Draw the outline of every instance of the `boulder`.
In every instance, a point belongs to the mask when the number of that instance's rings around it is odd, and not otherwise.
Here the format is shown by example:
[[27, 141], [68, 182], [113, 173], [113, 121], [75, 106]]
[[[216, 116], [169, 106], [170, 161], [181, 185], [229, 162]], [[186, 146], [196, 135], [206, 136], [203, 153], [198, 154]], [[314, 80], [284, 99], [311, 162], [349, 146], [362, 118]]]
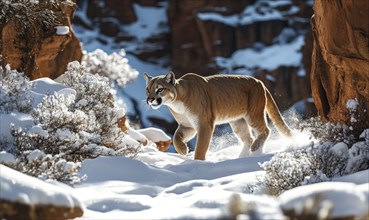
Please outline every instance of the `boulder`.
[[[74, 34], [71, 23], [71, 19], [75, 10], [75, 5], [69, 2], [49, 3], [45, 3], [29, 2], [28, 9], [23, 12], [33, 18], [26, 21], [19, 18], [22, 14], [22, 10], [17, 11], [18, 14], [12, 14], [0, 23], [0, 53], [2, 56], [0, 63], [3, 66], [10, 64], [11, 68], [25, 73], [30, 79], [34, 79], [44, 77], [56, 78], [65, 72], [68, 63], [75, 60], [81, 61], [82, 55], [82, 50], [79, 41]], [[48, 11], [52, 11], [55, 18], [46, 17], [45, 21], [45, 14], [40, 13], [41, 10]], [[63, 29], [63, 31], [56, 31], [57, 26]], [[4, 4], [17, 4], [11, 1]]]
[[54, 219], [56, 220], [71, 219], [82, 216], [83, 212], [82, 209], [78, 208], [61, 207], [52, 205], [29, 205], [21, 203], [4, 200], [0, 200], [0, 215], [2, 219], [12, 220], [27, 219], [33, 220], [42, 219]]
[[33, 220], [40, 219], [70, 219], [82, 216], [83, 214], [83, 210], [82, 203], [68, 191], [64, 188], [47, 183], [34, 177], [28, 176], [3, 165], [0, 165], [0, 170], [1, 174], [0, 181], [1, 188], [0, 201], [0, 219], [29, 219]]
[[324, 120], [337, 124], [344, 124], [351, 125], [354, 131], [359, 133], [364, 129], [369, 127], [369, 46], [368, 42], [369, 36], [369, 1], [351, 0], [316, 0], [314, 3], [314, 16], [312, 19], [312, 26], [314, 42], [313, 45], [311, 75], [312, 94], [319, 114]]

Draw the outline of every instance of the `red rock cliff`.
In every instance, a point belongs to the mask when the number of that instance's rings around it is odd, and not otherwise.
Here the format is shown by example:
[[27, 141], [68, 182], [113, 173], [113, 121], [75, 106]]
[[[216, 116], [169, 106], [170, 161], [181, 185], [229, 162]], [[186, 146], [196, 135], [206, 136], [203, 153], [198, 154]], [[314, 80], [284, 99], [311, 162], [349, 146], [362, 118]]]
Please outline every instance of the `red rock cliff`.
[[[3, 16], [0, 20], [0, 53], [2, 56], [0, 63], [4, 67], [7, 63], [14, 69], [24, 72], [29, 78], [34, 79], [42, 77], [46, 77], [55, 78], [64, 73], [69, 62], [76, 60], [80, 61], [82, 57], [82, 51], [79, 41], [74, 34], [72, 30], [71, 21], [75, 8], [75, 3], [65, 0], [54, 3], [43, 2], [37, 3], [26, 2], [25, 4], [14, 1], [2, 2]], [[62, 35], [56, 35], [55, 26], [65, 26], [69, 27], [69, 32]]]
[[[314, 39], [312, 58], [311, 80], [312, 88], [312, 94], [319, 114], [323, 119], [328, 120], [334, 123], [352, 125], [357, 132], [369, 127], [369, 45], [368, 41], [369, 35], [369, 1], [363, 0], [315, 0], [314, 5], [314, 11], [315, 15], [312, 19], [312, 27]], [[356, 109], [352, 109], [352, 103], [357, 103]]]

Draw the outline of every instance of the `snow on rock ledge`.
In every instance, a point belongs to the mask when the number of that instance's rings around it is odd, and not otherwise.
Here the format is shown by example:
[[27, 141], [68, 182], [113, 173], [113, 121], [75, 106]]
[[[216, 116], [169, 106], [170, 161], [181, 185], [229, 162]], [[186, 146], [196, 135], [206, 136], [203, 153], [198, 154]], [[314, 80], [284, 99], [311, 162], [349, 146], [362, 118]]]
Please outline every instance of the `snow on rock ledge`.
[[369, 213], [367, 197], [365, 193], [364, 186], [360, 187], [352, 183], [332, 182], [323, 182], [325, 183], [320, 183], [298, 187], [287, 191], [283, 193], [279, 197], [282, 209], [286, 215], [294, 219], [347, 219], [351, 219], [362, 218]]
[[141, 129], [136, 131], [138, 132], [144, 136], [149, 140], [155, 142], [156, 146], [158, 150], [163, 152], [167, 150], [170, 146], [171, 142], [171, 138], [163, 131], [159, 129], [155, 128], [144, 128], [146, 129]]
[[33, 177], [28, 176], [3, 165], [0, 165], [0, 174], [1, 172], [0, 181], [1, 190], [0, 199], [0, 219], [69, 219], [81, 216], [83, 215], [82, 205], [78, 199], [64, 189], [48, 183]]
[[126, 133], [129, 137], [126, 138], [126, 142], [130, 140], [139, 144], [146, 146], [149, 144], [149, 141], [154, 142], [158, 150], [163, 152], [169, 149], [171, 143], [171, 139], [165, 132], [160, 129], [154, 128], [148, 128], [136, 130], [132, 129], [126, 122], [126, 117], [123, 113], [119, 113], [118, 120], [118, 126], [121, 130], [121, 131]]

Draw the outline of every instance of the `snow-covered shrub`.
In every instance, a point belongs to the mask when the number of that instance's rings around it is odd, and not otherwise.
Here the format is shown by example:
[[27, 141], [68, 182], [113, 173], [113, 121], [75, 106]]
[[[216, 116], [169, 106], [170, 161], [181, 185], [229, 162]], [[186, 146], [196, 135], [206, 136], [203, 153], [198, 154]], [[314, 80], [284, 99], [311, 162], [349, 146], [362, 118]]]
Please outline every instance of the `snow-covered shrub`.
[[0, 113], [8, 113], [13, 111], [24, 112], [29, 112], [31, 109], [31, 105], [32, 103], [30, 94], [31, 84], [27, 77], [24, 76], [23, 73], [20, 73], [15, 70], [11, 70], [9, 65], [6, 65], [5, 68], [0, 66]]
[[285, 191], [301, 185], [309, 184], [326, 181], [329, 181], [332, 177], [345, 174], [345, 169], [347, 165], [348, 157], [348, 150], [347, 145], [341, 142], [335, 145], [331, 142], [325, 142], [325, 143], [315, 146], [313, 144], [309, 147], [302, 149], [289, 152], [284, 152], [278, 153], [271, 158], [271, 160], [258, 165], [266, 172], [265, 179], [262, 181], [268, 189], [270, 194], [277, 195]]
[[[311, 118], [298, 124], [300, 129], [308, 132], [319, 141], [319, 142], [303, 149], [286, 152], [278, 153], [272, 157], [270, 161], [259, 165], [266, 172], [265, 179], [261, 180], [270, 191], [271, 194], [279, 194], [284, 191], [302, 185], [325, 181], [329, 181], [332, 177], [340, 175], [348, 174], [369, 168], [369, 129], [366, 130], [357, 138], [350, 127], [345, 125], [333, 125], [330, 123], [325, 124], [318, 118]], [[357, 141], [360, 139], [364, 139], [364, 141]]]
[[360, 138], [364, 139], [364, 141], [360, 141], [354, 144], [349, 150], [349, 159], [348, 164], [346, 169], [346, 173], [351, 173], [367, 169], [369, 168], [369, 129], [365, 129], [360, 136]]
[[127, 58], [125, 58], [126, 54], [123, 49], [118, 53], [115, 52], [109, 55], [102, 50], [98, 49], [92, 52], [88, 52], [84, 51], [82, 61], [82, 65], [84, 65], [86, 69], [86, 72], [93, 74], [97, 74], [107, 77], [111, 80], [117, 82], [118, 85], [123, 85], [134, 80], [138, 76], [138, 72], [136, 70], [132, 69], [128, 62]]
[[262, 182], [267, 188], [270, 194], [274, 195], [278, 195], [282, 192], [300, 185], [305, 179], [305, 177], [309, 176], [312, 172], [311, 165], [306, 152], [302, 151], [294, 151], [290, 152], [277, 153], [270, 160], [258, 165], [266, 172], [265, 178]]
[[110, 88], [108, 78], [88, 73], [82, 73], [85, 71], [83, 66], [82, 66], [77, 62], [69, 64], [68, 70], [63, 78], [62, 83], [76, 90], [76, 94], [73, 108], [79, 111], [81, 111], [88, 115], [86, 131], [90, 133], [100, 134], [99, 140], [103, 145], [109, 147], [118, 145], [122, 139], [122, 133], [117, 124], [118, 122], [118, 113], [114, 105], [114, 98]]
[[65, 182], [75, 183], [81, 180], [75, 176], [82, 160], [99, 156], [125, 156], [134, 157], [138, 152], [140, 145], [128, 143], [124, 141], [125, 135], [118, 126], [118, 118], [122, 117], [122, 111], [115, 108], [113, 96], [110, 91], [109, 80], [105, 77], [85, 73], [85, 69], [77, 62], [72, 62], [61, 80], [68, 87], [45, 97], [37, 107], [30, 112], [34, 120], [34, 126], [27, 128], [17, 127], [13, 126], [12, 133], [14, 140], [11, 148], [0, 145], [1, 149], [13, 154], [16, 159], [16, 163], [10, 166], [22, 172], [41, 178], [50, 178]]
[[331, 123], [323, 123], [323, 121], [319, 118], [321, 117], [312, 117], [312, 118], [302, 121], [298, 124], [298, 128], [303, 131], [310, 133], [313, 137], [321, 142], [329, 141], [332, 142], [344, 142], [350, 146], [357, 141], [357, 139], [354, 134], [354, 133], [350, 128], [350, 126], [344, 125], [335, 125]]
[[[109, 148], [120, 148], [124, 135], [118, 126], [118, 114], [120, 114], [114, 105], [113, 95], [110, 91], [108, 78], [88, 73], [84, 73], [84, 67], [77, 62], [72, 62], [69, 66], [61, 82], [73, 89], [65, 89], [56, 94], [46, 97], [41, 104], [33, 111], [32, 115], [39, 124], [42, 132], [37, 131], [38, 136], [55, 144], [61, 142], [59, 145], [67, 144], [73, 146], [87, 144], [95, 151], [96, 145], [103, 146]], [[43, 134], [46, 129], [47, 135]], [[119, 152], [123, 153], [123, 148]]]
[[81, 162], [77, 162], [69, 161], [63, 158], [65, 154], [45, 154], [44, 151], [38, 149], [23, 151], [15, 164], [10, 166], [11, 167], [23, 173], [43, 179], [53, 179], [68, 183], [73, 184], [80, 182], [81, 178], [77, 176], [78, 169], [81, 167]]

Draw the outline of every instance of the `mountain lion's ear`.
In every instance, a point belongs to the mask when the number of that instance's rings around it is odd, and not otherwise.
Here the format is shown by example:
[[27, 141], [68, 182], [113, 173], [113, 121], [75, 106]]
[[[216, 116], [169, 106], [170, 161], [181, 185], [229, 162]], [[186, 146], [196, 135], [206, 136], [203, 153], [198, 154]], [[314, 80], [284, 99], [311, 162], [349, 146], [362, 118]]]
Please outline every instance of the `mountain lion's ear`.
[[166, 82], [174, 85], [175, 83], [175, 74], [171, 71], [172, 72], [168, 72], [165, 77]]
[[149, 75], [145, 72], [144, 73], [144, 78], [146, 82], [150, 81], [153, 77]]

